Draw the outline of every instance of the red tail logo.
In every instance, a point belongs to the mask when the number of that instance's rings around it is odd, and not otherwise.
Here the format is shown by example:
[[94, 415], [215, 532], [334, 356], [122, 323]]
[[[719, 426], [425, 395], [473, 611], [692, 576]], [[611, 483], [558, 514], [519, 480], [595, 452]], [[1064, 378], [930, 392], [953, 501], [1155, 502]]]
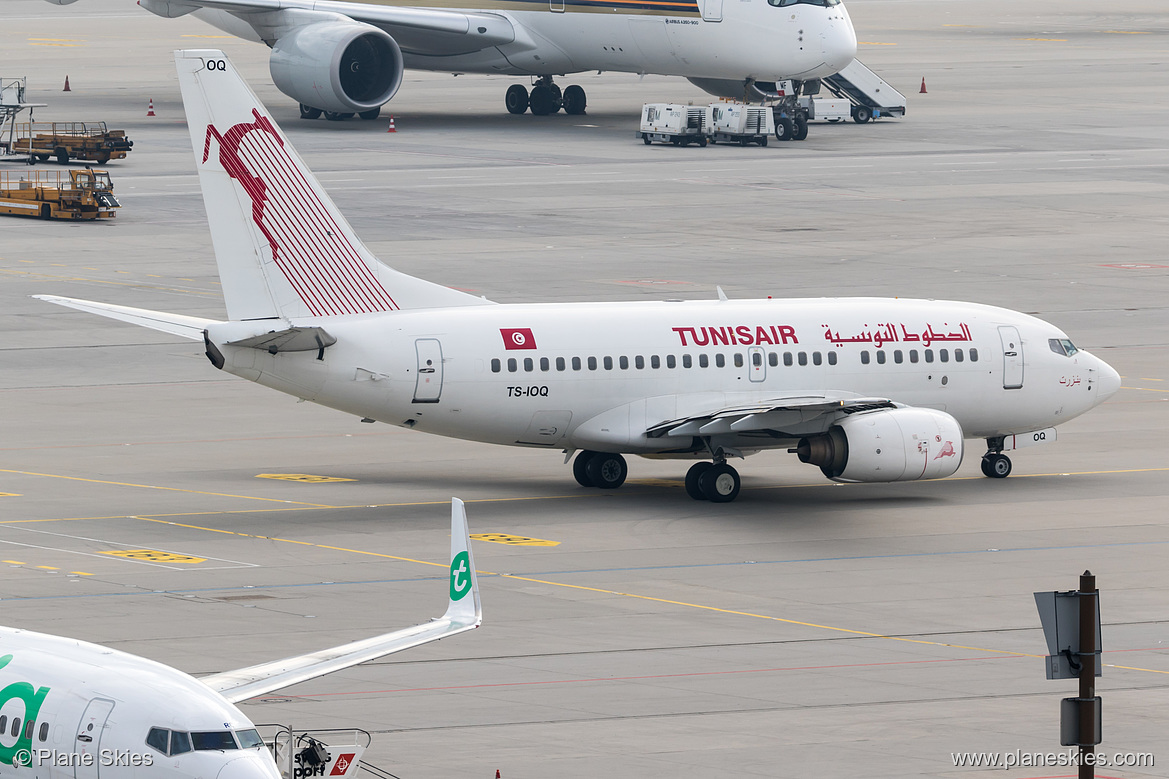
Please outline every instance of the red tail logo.
[[348, 230], [339, 224], [285, 147], [278, 131], [271, 121], [253, 108], [254, 122], [235, 124], [222, 134], [213, 124], [206, 127], [203, 162], [207, 163], [213, 136], [219, 145], [218, 161], [226, 173], [238, 182], [252, 202], [251, 217], [267, 242], [272, 259], [312, 314], [317, 316], [397, 310], [397, 306], [358, 250], [348, 239]]

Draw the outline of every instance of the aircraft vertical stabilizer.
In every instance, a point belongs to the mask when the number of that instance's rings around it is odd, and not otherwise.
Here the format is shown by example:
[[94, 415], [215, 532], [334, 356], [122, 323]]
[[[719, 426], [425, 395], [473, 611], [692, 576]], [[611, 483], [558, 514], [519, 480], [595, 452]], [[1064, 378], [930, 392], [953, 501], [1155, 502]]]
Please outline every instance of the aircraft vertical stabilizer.
[[322, 316], [484, 304], [482, 299], [397, 272], [381, 263], [368, 251], [258, 99], [220, 50], [188, 50], [175, 53], [181, 91], [229, 317], [233, 320]]

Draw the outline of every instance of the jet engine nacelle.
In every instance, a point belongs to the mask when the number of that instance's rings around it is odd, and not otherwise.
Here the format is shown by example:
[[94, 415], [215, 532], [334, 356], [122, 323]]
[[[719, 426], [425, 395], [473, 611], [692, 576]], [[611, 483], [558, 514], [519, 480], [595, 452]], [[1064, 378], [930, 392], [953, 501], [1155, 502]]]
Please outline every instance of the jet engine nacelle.
[[938, 410], [923, 408], [896, 408], [856, 414], [843, 419], [825, 434], [802, 439], [796, 450], [800, 460], [818, 466], [828, 478], [843, 482], [885, 482], [940, 478], [952, 475], [960, 465], [964, 452], [961, 426], [953, 417]]
[[274, 82], [281, 91], [301, 103], [321, 110], [339, 113], [352, 113], [366, 111], [379, 107], [391, 99], [401, 85], [404, 68], [403, 57], [399, 46], [389, 34], [371, 25], [349, 21], [320, 21], [300, 27], [280, 37], [273, 47], [270, 59], [270, 72]]

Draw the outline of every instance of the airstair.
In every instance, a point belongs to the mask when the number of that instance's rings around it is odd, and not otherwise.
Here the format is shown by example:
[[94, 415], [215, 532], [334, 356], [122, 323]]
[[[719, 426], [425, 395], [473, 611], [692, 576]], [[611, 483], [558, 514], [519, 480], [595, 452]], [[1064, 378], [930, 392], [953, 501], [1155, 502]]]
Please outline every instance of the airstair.
[[836, 97], [848, 100], [852, 105], [852, 117], [858, 124], [886, 116], [904, 116], [906, 109], [906, 98], [858, 60], [854, 59], [850, 64], [836, 74], [822, 79], [823, 86]]
[[361, 759], [373, 738], [369, 732], [358, 728], [338, 729], [319, 729], [311, 731], [297, 732], [288, 726], [276, 724], [257, 725], [265, 744], [273, 755], [283, 779], [310, 779], [314, 777], [353, 779], [361, 772], [376, 779], [398, 779], [395, 775]]

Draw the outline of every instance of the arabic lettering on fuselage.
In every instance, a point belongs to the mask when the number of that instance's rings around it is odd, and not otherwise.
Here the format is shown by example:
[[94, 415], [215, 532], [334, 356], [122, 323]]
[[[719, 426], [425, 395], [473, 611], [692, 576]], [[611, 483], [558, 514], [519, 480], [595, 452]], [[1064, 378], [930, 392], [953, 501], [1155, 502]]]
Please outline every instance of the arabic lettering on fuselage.
[[841, 336], [839, 330], [833, 330], [830, 325], [820, 325], [825, 328], [824, 338], [839, 347], [849, 343], [865, 343], [880, 348], [887, 343], [919, 343], [924, 347], [930, 347], [933, 343], [962, 342], [972, 342], [969, 326], [962, 322], [955, 328], [944, 322], [937, 330], [932, 324], [927, 324], [920, 332], [915, 326], [912, 330], [904, 324], [882, 323], [872, 327], [866, 323], [858, 334]]
[[783, 345], [791, 343], [799, 344], [794, 327], [787, 325], [759, 325], [753, 326], [743, 325], [718, 327], [676, 327], [670, 328], [679, 336], [682, 346], [732, 345]]

